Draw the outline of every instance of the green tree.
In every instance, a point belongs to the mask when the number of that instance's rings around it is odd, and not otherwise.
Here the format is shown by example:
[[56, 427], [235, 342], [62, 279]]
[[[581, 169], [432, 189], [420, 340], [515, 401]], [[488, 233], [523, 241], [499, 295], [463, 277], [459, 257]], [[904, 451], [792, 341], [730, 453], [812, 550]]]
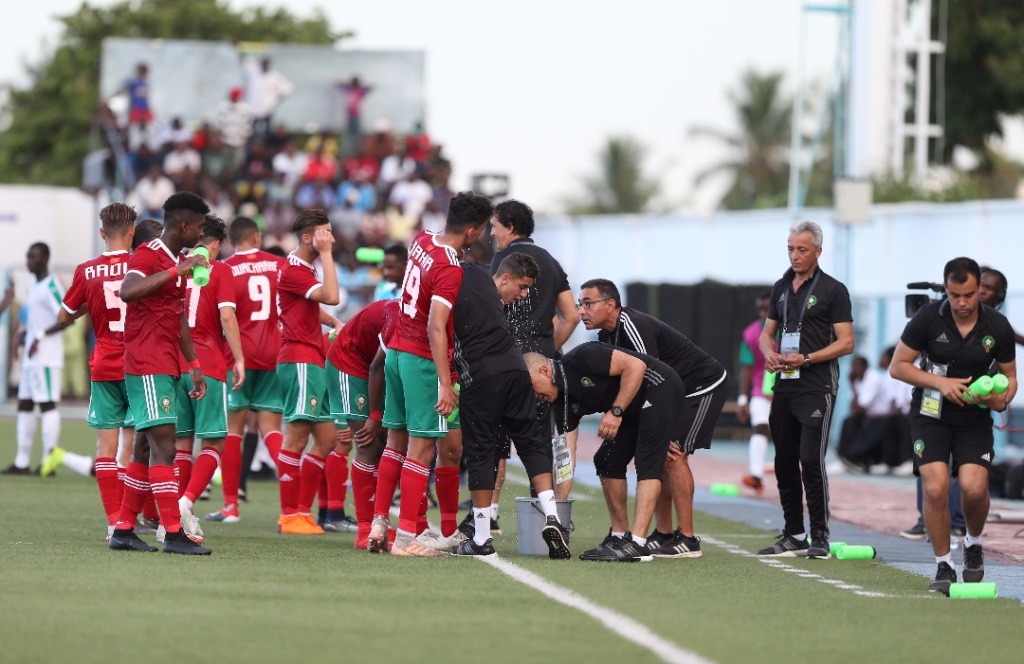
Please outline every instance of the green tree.
[[76, 13], [61, 18], [63, 33], [53, 55], [29, 69], [33, 83], [28, 88], [12, 90], [3, 114], [11, 119], [10, 127], [0, 135], [0, 181], [73, 186], [80, 182], [82, 161], [88, 150], [90, 123], [97, 111], [102, 40], [108, 37], [183, 39], [226, 41], [254, 41], [327, 44], [351, 35], [334, 33], [325, 16], [318, 9], [311, 18], [300, 18], [283, 8], [271, 10], [259, 8], [235, 12], [222, 0], [127, 0], [115, 5], [99, 8], [83, 4]]
[[737, 209], [784, 206], [786, 201], [789, 165], [788, 158], [793, 102], [782, 90], [783, 73], [779, 72], [764, 74], [748, 69], [741, 76], [739, 87], [727, 93], [735, 114], [735, 129], [731, 132], [709, 127], [695, 127], [689, 131], [692, 137], [709, 137], [722, 143], [729, 151], [729, 157], [698, 174], [695, 184], [699, 185], [711, 176], [725, 172], [733, 180], [719, 204], [724, 209]]
[[644, 162], [648, 153], [647, 147], [630, 136], [611, 136], [597, 154], [599, 165], [597, 174], [582, 178], [583, 193], [567, 200], [565, 206], [568, 213], [576, 215], [640, 213], [651, 211], [651, 206], [661, 191], [660, 183], [644, 174]]

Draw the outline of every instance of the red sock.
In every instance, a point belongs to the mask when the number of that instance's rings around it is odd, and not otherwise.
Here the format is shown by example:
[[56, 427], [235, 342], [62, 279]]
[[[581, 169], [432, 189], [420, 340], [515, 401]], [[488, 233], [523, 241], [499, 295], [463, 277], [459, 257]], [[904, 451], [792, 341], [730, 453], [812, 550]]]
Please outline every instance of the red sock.
[[329, 508], [329, 479], [327, 469], [327, 463], [325, 460], [325, 468], [320, 480], [317, 493], [318, 509], [325, 511]]
[[204, 447], [196, 460], [194, 469], [189, 483], [184, 494], [188, 499], [194, 503], [209, 484], [220, 462], [220, 454], [214, 447]]
[[373, 475], [378, 467], [354, 461], [352, 465], [351, 477], [357, 522], [360, 526], [364, 525], [368, 529], [372, 521], [373, 505], [373, 495], [376, 488], [376, 482]]
[[192, 456], [191, 452], [181, 451], [176, 452], [173, 468], [178, 485], [178, 491], [179, 497], [183, 496], [190, 481], [193, 465]]
[[325, 458], [307, 453], [302, 457], [297, 508], [298, 513], [303, 514], [309, 513], [315, 495], [324, 476]]
[[440, 512], [442, 536], [447, 537], [454, 533], [457, 528], [457, 517], [459, 498], [459, 469], [457, 465], [450, 467], [435, 467], [435, 489]]
[[119, 515], [115, 528], [122, 529], [133, 529], [137, 517], [148, 497], [151, 497], [149, 477], [149, 467], [141, 463], [131, 462], [125, 473], [124, 492]]
[[237, 505], [238, 501], [238, 492], [240, 480], [242, 459], [242, 437], [234, 434], [228, 434], [225, 439], [224, 450], [220, 460], [222, 481], [223, 499], [224, 506]]
[[416, 533], [417, 525], [421, 504], [426, 492], [429, 480], [429, 467], [406, 457], [402, 470], [400, 483], [401, 491], [400, 512], [398, 529], [408, 533]]
[[328, 455], [326, 462], [325, 473], [328, 482], [327, 501], [327, 510], [343, 510], [347, 492], [347, 484], [349, 472], [348, 465], [348, 455], [335, 450]]
[[300, 473], [300, 463], [301, 453], [287, 450], [281, 450], [277, 457], [277, 464], [279, 479], [279, 487], [281, 515], [295, 515], [298, 500]]
[[[417, 517], [416, 528], [415, 532], [418, 535], [429, 529], [427, 515], [429, 504], [426, 493], [425, 492], [421, 501]], [[428, 479], [428, 485], [429, 483], [429, 477]]]
[[174, 478], [174, 467], [167, 465], [152, 465], [149, 473], [152, 492], [160, 514], [160, 522], [168, 534], [178, 532], [180, 528], [180, 515], [178, 503], [178, 486]]
[[380, 462], [378, 466], [378, 475], [375, 493], [373, 515], [388, 517], [390, 510], [391, 502], [400, 479], [405, 458], [401, 453], [392, 448], [385, 448]]
[[117, 522], [120, 510], [120, 490], [118, 486], [118, 470], [115, 458], [99, 457], [94, 461], [95, 475], [108, 525], [113, 525]]
[[124, 482], [126, 473], [126, 469], [122, 467], [118, 466], [117, 469], [117, 479], [118, 501], [119, 506], [123, 498], [124, 492]]
[[150, 491], [145, 498], [142, 509], [142, 513], [145, 518], [151, 521], [159, 521], [159, 514], [157, 510], [155, 501], [151, 491]]
[[271, 431], [264, 436], [263, 442], [272, 458], [276, 463], [283, 444], [283, 436], [280, 431]]

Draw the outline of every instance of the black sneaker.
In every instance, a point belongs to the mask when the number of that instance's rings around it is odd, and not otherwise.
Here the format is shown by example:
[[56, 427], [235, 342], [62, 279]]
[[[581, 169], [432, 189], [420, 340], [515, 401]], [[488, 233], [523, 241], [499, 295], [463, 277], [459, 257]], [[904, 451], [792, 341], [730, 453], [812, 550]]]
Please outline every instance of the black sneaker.
[[473, 539], [475, 532], [475, 518], [471, 508], [470, 511], [463, 519], [458, 526], [458, 530], [469, 539]]
[[[702, 556], [699, 536], [687, 537], [677, 528], [673, 533], [652, 548], [652, 538], [647, 539], [647, 551], [656, 558], [698, 558]], [[657, 535], [664, 538], [663, 534], [655, 532]]]
[[825, 559], [831, 558], [830, 545], [828, 538], [825, 533], [812, 533], [811, 542], [807, 549], [806, 555], [808, 558]]
[[247, 493], [246, 488], [239, 487], [238, 492], [238, 499], [243, 502], [248, 502]]
[[935, 578], [929, 587], [929, 591], [934, 592], [939, 592], [946, 596], [949, 596], [951, 585], [957, 582], [957, 576], [956, 572], [951, 565], [945, 562], [938, 563], [937, 572]]
[[496, 554], [491, 538], [488, 538], [486, 542], [482, 545], [477, 545], [473, 539], [467, 539], [463, 541], [458, 545], [450, 550], [450, 554], [458, 556], [490, 556]]
[[490, 518], [490, 533], [493, 535], [502, 535], [503, 533], [500, 526], [497, 518]]
[[919, 522], [911, 528], [904, 530], [899, 533], [900, 537], [913, 540], [923, 540], [926, 536], [926, 532], [923, 523]]
[[350, 516], [346, 515], [339, 518], [329, 518], [323, 523], [322, 528], [327, 532], [353, 533], [358, 531], [358, 524]]
[[627, 531], [622, 538], [614, 537], [609, 535], [602, 544], [595, 548], [587, 551], [579, 557], [583, 560], [607, 562], [648, 562], [653, 560], [653, 556], [648, 553], [645, 549], [633, 541], [631, 534]]
[[116, 528], [110, 538], [108, 545], [111, 550], [150, 552], [155, 552], [159, 550], [145, 542], [135, 534], [134, 530], [117, 530]]
[[201, 546], [183, 531], [180, 530], [174, 533], [167, 533], [165, 538], [163, 551], [166, 553], [173, 553], [185, 555], [209, 555], [213, 552], [211, 549]]
[[808, 555], [809, 545], [806, 540], [799, 540], [784, 533], [780, 535], [772, 546], [762, 549], [757, 552], [757, 556], [784, 557], [804, 557]]
[[564, 529], [559, 522], [556, 516], [553, 515], [546, 518], [546, 523], [541, 532], [542, 537], [548, 546], [550, 559], [571, 559], [571, 554], [568, 543], [569, 539]]
[[984, 556], [981, 544], [976, 544], [963, 548], [963, 563], [964, 567], [962, 576], [964, 583], [974, 583], [982, 581], [984, 574]]
[[31, 474], [31, 470], [27, 467], [23, 468], [19, 467], [12, 463], [12, 464], [0, 472], [0, 474], [5, 475], [24, 475], [26, 476]]
[[673, 537], [675, 533], [663, 533], [655, 529], [647, 538], [646, 548], [652, 554], [659, 549], [666, 542], [670, 541]]

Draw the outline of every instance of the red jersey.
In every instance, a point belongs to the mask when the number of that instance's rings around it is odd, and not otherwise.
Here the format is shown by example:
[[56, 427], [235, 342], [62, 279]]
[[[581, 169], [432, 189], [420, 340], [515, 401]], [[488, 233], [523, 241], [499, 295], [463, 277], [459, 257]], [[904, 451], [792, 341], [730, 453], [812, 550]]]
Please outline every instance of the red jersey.
[[314, 364], [323, 367], [325, 358], [320, 320], [320, 304], [308, 298], [323, 284], [317, 279], [315, 267], [292, 254], [288, 258], [288, 264], [278, 274], [278, 305], [282, 331], [282, 341], [280, 351], [277, 359], [277, 363], [301, 363]]
[[368, 381], [370, 364], [377, 352], [383, 345], [381, 334], [385, 324], [385, 319], [390, 315], [393, 319], [398, 311], [398, 300], [392, 299], [373, 302], [364, 308], [348, 321], [328, 351], [327, 360], [341, 372]]
[[[176, 280], [169, 281], [156, 291], [141, 299], [127, 303], [124, 334], [124, 373], [132, 375], [165, 375], [180, 376], [178, 357], [180, 352], [182, 301], [185, 295], [185, 278], [179, 275]], [[134, 273], [144, 277], [152, 275], [176, 266], [184, 257], [180, 254], [175, 256], [159, 238], [139, 247], [129, 260], [126, 275]]]
[[[225, 382], [229, 366], [223, 349], [224, 341], [223, 330], [220, 318], [220, 309], [226, 307], [235, 308], [235, 290], [230, 267], [221, 262], [213, 261], [210, 267], [210, 282], [204, 286], [197, 286], [190, 274], [187, 281], [184, 307], [191, 332], [193, 344], [204, 376]], [[179, 354], [181, 373], [187, 373], [189, 368], [184, 356]]]
[[76, 269], [70, 286], [63, 298], [62, 307], [73, 316], [82, 306], [86, 306], [94, 328], [96, 343], [89, 360], [90, 376], [93, 382], [124, 380], [124, 337], [126, 304], [119, 296], [121, 283], [127, 271], [130, 254], [124, 250], [102, 253], [99, 257], [80, 264]]
[[[436, 301], [451, 309], [455, 303], [461, 284], [463, 274], [454, 248], [438, 243], [436, 234], [423, 231], [416, 236], [410, 245], [408, 261], [401, 293], [401, 312], [397, 328], [389, 347], [428, 359], [432, 359], [427, 332], [427, 324], [431, 303]], [[453, 320], [449, 316], [448, 331], [449, 361], [453, 350]]]
[[[271, 371], [276, 369], [281, 343], [281, 336], [277, 303], [278, 274], [288, 263], [286, 259], [258, 249], [252, 249], [235, 253], [224, 261], [232, 270], [235, 293], [236, 313], [240, 331], [241, 341], [247, 369]], [[226, 356], [230, 358], [230, 350], [226, 349]]]

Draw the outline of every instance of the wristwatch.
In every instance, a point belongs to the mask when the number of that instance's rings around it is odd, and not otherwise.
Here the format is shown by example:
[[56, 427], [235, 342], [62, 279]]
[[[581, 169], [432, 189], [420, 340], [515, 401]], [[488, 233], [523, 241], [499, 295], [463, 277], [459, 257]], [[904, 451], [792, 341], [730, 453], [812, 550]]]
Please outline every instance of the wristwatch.
[[609, 412], [616, 417], [622, 417], [623, 413], [623, 409], [617, 405], [613, 405]]
[[807, 368], [813, 365], [812, 360], [810, 354], [806, 353], [804, 355], [804, 365], [803, 363], [804, 368]]

